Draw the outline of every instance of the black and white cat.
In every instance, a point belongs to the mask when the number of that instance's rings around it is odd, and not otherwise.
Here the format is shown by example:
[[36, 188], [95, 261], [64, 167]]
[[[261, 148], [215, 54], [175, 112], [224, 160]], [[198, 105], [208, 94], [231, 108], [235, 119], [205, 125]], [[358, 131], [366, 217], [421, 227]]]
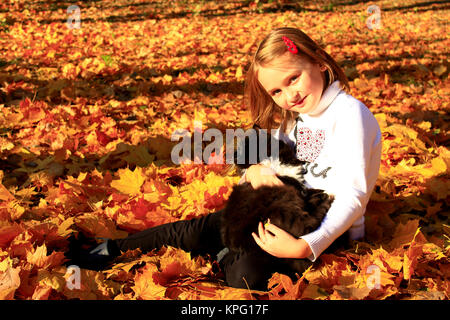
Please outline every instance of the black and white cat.
[[[223, 242], [230, 251], [241, 251], [260, 250], [262, 255], [268, 255], [256, 243], [251, 235], [254, 231], [257, 235], [257, 229], [259, 222], [265, 222], [269, 219], [272, 224], [276, 225], [296, 237], [315, 231], [320, 225], [333, 201], [333, 196], [329, 195], [322, 190], [307, 188], [303, 177], [306, 172], [305, 167], [306, 162], [297, 159], [292, 149], [284, 142], [275, 138], [264, 131], [257, 130], [256, 146], [251, 143], [251, 139], [247, 137], [240, 142], [240, 146], [235, 154], [235, 159], [242, 160], [242, 156], [246, 155], [244, 161], [234, 161], [238, 168], [244, 170], [251, 166], [250, 160], [252, 153], [257, 152], [256, 157], [257, 163], [261, 163], [271, 167], [276, 172], [277, 176], [284, 184], [283, 186], [262, 186], [255, 189], [247, 182], [234, 186], [222, 216], [221, 234]], [[311, 264], [310, 259], [285, 259], [294, 271], [302, 274]], [[260, 152], [262, 148], [266, 148], [267, 152]]]

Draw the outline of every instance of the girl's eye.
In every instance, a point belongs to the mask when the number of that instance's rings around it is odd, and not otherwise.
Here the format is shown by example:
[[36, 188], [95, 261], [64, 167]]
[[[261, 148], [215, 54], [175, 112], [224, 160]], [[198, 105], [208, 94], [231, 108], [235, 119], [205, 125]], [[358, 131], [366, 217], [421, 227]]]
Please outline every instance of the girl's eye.
[[272, 92], [272, 96], [274, 96], [279, 95], [277, 94], [281, 92], [282, 91], [278, 89]]
[[[296, 75], [292, 76], [289, 80], [289, 84], [291, 84], [295, 82], [300, 76], [301, 75]], [[273, 96], [276, 96], [282, 91], [278, 89], [274, 91], [270, 94]]]
[[297, 80], [299, 76], [300, 75], [296, 75], [292, 77], [291, 77], [290, 81], [291, 83]]

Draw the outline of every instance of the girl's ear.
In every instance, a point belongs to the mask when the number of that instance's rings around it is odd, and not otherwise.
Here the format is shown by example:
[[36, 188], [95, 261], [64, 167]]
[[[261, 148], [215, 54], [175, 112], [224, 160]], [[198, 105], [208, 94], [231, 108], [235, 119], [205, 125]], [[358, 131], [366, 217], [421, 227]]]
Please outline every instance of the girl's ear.
[[327, 67], [325, 65], [321, 64], [320, 65], [320, 71], [323, 72], [327, 70]]

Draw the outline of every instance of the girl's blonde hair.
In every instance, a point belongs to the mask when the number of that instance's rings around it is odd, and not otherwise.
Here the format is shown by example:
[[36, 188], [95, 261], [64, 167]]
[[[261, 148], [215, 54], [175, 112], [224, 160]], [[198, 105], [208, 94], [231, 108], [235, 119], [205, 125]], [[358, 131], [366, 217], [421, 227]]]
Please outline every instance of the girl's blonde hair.
[[246, 74], [245, 91], [254, 124], [268, 130], [277, 127], [277, 122], [281, 122], [281, 131], [286, 132], [287, 125], [297, 117], [298, 113], [280, 108], [274, 102], [259, 82], [257, 78], [257, 71], [262, 66], [266, 66], [275, 59], [286, 53], [288, 49], [282, 37], [285, 36], [292, 40], [299, 50], [298, 57], [308, 58], [311, 63], [318, 63], [326, 67], [324, 92], [334, 81], [339, 80], [344, 89], [349, 89], [348, 79], [342, 70], [331, 56], [316, 44], [313, 40], [300, 30], [295, 28], [279, 28], [271, 31], [261, 42], [255, 54], [252, 62]]

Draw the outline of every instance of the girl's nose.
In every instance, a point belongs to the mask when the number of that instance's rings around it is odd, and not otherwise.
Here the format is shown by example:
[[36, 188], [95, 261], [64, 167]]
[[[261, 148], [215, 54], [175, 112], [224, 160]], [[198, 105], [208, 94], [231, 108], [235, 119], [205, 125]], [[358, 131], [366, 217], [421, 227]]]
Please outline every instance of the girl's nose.
[[287, 102], [289, 103], [296, 102], [298, 99], [298, 92], [295, 90], [291, 88], [287, 88], [286, 90], [286, 94]]

